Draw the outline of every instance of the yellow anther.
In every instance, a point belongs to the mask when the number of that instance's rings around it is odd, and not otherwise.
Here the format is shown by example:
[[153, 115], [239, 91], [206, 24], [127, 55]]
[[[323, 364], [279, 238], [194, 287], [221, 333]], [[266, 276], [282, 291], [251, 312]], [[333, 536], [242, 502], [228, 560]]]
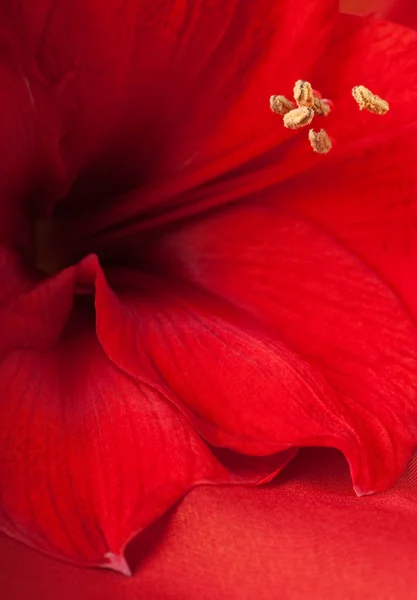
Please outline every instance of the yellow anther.
[[355, 86], [352, 90], [352, 94], [359, 106], [360, 110], [365, 109], [375, 114], [382, 115], [387, 113], [389, 109], [389, 104], [384, 100], [378, 96], [374, 94], [368, 89], [360, 84], [359, 86]]
[[308, 135], [311, 146], [316, 153], [323, 154], [327, 154], [332, 148], [332, 144], [331, 140], [328, 135], [324, 129], [322, 129], [318, 132], [316, 132], [311, 128]]
[[311, 84], [307, 81], [302, 80], [298, 80], [295, 84], [294, 89], [294, 98], [298, 106], [303, 106], [307, 107], [312, 108], [314, 104], [314, 97], [312, 88]]
[[288, 112], [283, 119], [285, 127], [291, 129], [297, 129], [305, 126], [311, 123], [313, 119], [314, 115], [314, 109], [302, 106]]
[[280, 95], [274, 95], [270, 97], [270, 107], [273, 112], [279, 114], [283, 116], [296, 107], [293, 102], [289, 100], [284, 96]]
[[314, 97], [314, 102], [313, 107], [312, 107], [316, 115], [322, 116], [326, 116], [329, 114], [331, 110], [330, 105], [326, 102], [316, 97]]

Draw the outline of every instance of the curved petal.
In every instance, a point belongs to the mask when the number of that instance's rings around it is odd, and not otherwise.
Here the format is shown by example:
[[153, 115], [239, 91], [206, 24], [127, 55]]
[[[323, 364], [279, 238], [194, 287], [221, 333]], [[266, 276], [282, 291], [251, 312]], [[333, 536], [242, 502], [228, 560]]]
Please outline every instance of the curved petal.
[[13, 349], [24, 349], [45, 350], [52, 347], [58, 340], [69, 316], [73, 303], [77, 273], [77, 268], [71, 267], [52, 277], [43, 279], [34, 276], [24, 265], [14, 252], [5, 248], [0, 248], [0, 328], [1, 332], [0, 345], [0, 358]]
[[[183, 278], [202, 288], [215, 293], [249, 312], [322, 374], [335, 393], [338, 402], [329, 404], [328, 397], [319, 398], [338, 421], [338, 435], [353, 435], [359, 448], [358, 456], [348, 456], [356, 489], [360, 493], [382, 490], [395, 482], [404, 468], [417, 441], [417, 330], [401, 303], [388, 287], [343, 247], [317, 227], [287, 213], [280, 207], [257, 207], [255, 205], [220, 211], [208, 218], [191, 223], [166, 236], [155, 249], [154, 267], [172, 276]], [[316, 397], [302, 398], [310, 405], [279, 407], [289, 441], [294, 431], [292, 421], [296, 414], [306, 433], [312, 432], [310, 418], [303, 417], [303, 409], [317, 416], [322, 410]], [[332, 435], [334, 426], [323, 415], [323, 432]]]
[[256, 331], [248, 318], [239, 319], [238, 312], [210, 295], [198, 294], [192, 289], [182, 288], [176, 289], [163, 282], [133, 273], [125, 273], [124, 278], [130, 289], [137, 287], [138, 293], [120, 293], [118, 298], [105, 284], [103, 280], [98, 280], [96, 303], [98, 336], [107, 354], [113, 362], [133, 376], [152, 382], [183, 409], [206, 439], [215, 445], [254, 455], [267, 455], [318, 439], [325, 434], [329, 425], [329, 438], [344, 428], [341, 419], [330, 408], [334, 402], [331, 392], [320, 378], [301, 360], [282, 345], [269, 340], [267, 336]]
[[[417, 149], [416, 135], [404, 134], [381, 144], [366, 155], [359, 153], [338, 165], [327, 166], [282, 189], [283, 196], [287, 198], [283, 203], [287, 208], [314, 223], [344, 244], [383, 280], [403, 302], [417, 322], [417, 302], [416, 283], [417, 261], [417, 175], [413, 164]], [[309, 196], [314, 189], [314, 199]]]
[[387, 492], [358, 500], [351, 492], [346, 465], [338, 453], [312, 449], [302, 452], [275, 485], [253, 489], [238, 487], [199, 487], [192, 491], [168, 517], [128, 549], [137, 570], [127, 585], [114, 573], [104, 574], [92, 569], [81, 569], [57, 562], [0, 535], [0, 586], [7, 600], [20, 600], [27, 597], [49, 600], [135, 600], [139, 598], [205, 600], [216, 598], [272, 600], [278, 590], [285, 590], [285, 598], [293, 600], [322, 600], [330, 597], [342, 600], [382, 598], [396, 600], [407, 600], [414, 597], [417, 585], [416, 530], [414, 524], [417, 518], [417, 463], [413, 464], [402, 485]]
[[[0, 529], [15, 538], [54, 556], [79, 564], [105, 566], [128, 574], [129, 568], [122, 554], [126, 543], [186, 493], [196, 483], [255, 482], [266, 478], [265, 465], [243, 466], [234, 476], [225, 469], [179, 411], [156, 391], [124, 374], [108, 360], [95, 338], [91, 310], [79, 302], [76, 314], [68, 325], [58, 346], [52, 352], [15, 351], [0, 363]], [[293, 455], [283, 453], [268, 465], [270, 475], [278, 471]]]

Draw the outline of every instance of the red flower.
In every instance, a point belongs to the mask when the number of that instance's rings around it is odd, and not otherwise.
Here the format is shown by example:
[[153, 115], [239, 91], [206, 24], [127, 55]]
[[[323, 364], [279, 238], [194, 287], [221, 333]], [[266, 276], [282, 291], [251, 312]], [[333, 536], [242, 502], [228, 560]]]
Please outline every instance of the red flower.
[[[358, 495], [387, 489], [401, 476], [417, 440], [417, 295], [415, 291], [416, 223], [413, 114], [416, 101], [417, 34], [387, 23], [340, 16], [334, 1], [288, 3], [259, 0], [257, 6], [245, 1], [199, 3], [97, 0], [18, 3], [8, 0], [1, 6], [1, 105], [3, 120], [0, 173], [2, 222], [1, 300], [2, 360], [0, 367], [0, 527], [8, 534], [50, 554], [80, 564], [108, 566], [128, 573], [123, 553], [126, 543], [198, 483], [257, 483], [269, 480], [292, 458], [299, 446], [331, 446], [345, 453]], [[325, 126], [338, 145], [325, 157], [313, 153], [305, 133], [286, 130], [268, 108], [270, 94], [288, 93], [299, 78], [307, 79], [335, 104]], [[390, 102], [390, 112], [382, 117], [359, 111], [351, 95], [352, 87], [362, 83]]]

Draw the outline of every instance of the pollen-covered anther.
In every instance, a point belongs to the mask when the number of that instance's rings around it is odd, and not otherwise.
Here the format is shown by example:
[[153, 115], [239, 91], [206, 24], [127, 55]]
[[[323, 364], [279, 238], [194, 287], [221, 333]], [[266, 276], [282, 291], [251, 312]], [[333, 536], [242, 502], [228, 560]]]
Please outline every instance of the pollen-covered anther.
[[361, 85], [358, 86], [355, 86], [352, 90], [352, 94], [359, 106], [360, 110], [364, 109], [375, 114], [382, 115], [386, 114], [389, 109], [389, 103], [378, 96], [374, 94], [367, 88]]
[[316, 132], [311, 128], [308, 135], [311, 146], [316, 153], [323, 154], [327, 154], [332, 148], [332, 143], [330, 138], [324, 129], [322, 129], [318, 132]]
[[329, 103], [317, 97], [314, 97], [313, 109], [316, 115], [321, 116], [327, 116], [331, 111], [331, 107]]
[[292, 110], [285, 115], [283, 119], [285, 127], [291, 129], [297, 129], [305, 126], [311, 123], [315, 114], [313, 109], [303, 106]]
[[283, 116], [295, 108], [295, 104], [284, 96], [280, 95], [274, 95], [270, 97], [270, 107], [273, 112], [279, 114]]
[[307, 81], [302, 80], [298, 80], [295, 84], [293, 92], [294, 92], [294, 98], [298, 106], [303, 106], [311, 108], [313, 107], [315, 98], [313, 92], [311, 84]]

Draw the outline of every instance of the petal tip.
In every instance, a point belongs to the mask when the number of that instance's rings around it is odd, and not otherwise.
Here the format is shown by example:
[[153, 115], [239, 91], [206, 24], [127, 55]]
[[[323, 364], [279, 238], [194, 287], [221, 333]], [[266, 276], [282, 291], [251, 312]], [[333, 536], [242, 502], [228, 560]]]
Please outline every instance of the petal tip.
[[353, 488], [355, 493], [358, 498], [365, 496], [372, 495], [376, 493], [376, 492], [371, 490], [369, 491], [363, 490], [358, 487], [359, 486], [354, 486]]
[[106, 562], [101, 565], [105, 568], [108, 568], [118, 572], [126, 576], [130, 577], [132, 576], [132, 572], [125, 558], [122, 554], [117, 554], [109, 552], [104, 555]]

